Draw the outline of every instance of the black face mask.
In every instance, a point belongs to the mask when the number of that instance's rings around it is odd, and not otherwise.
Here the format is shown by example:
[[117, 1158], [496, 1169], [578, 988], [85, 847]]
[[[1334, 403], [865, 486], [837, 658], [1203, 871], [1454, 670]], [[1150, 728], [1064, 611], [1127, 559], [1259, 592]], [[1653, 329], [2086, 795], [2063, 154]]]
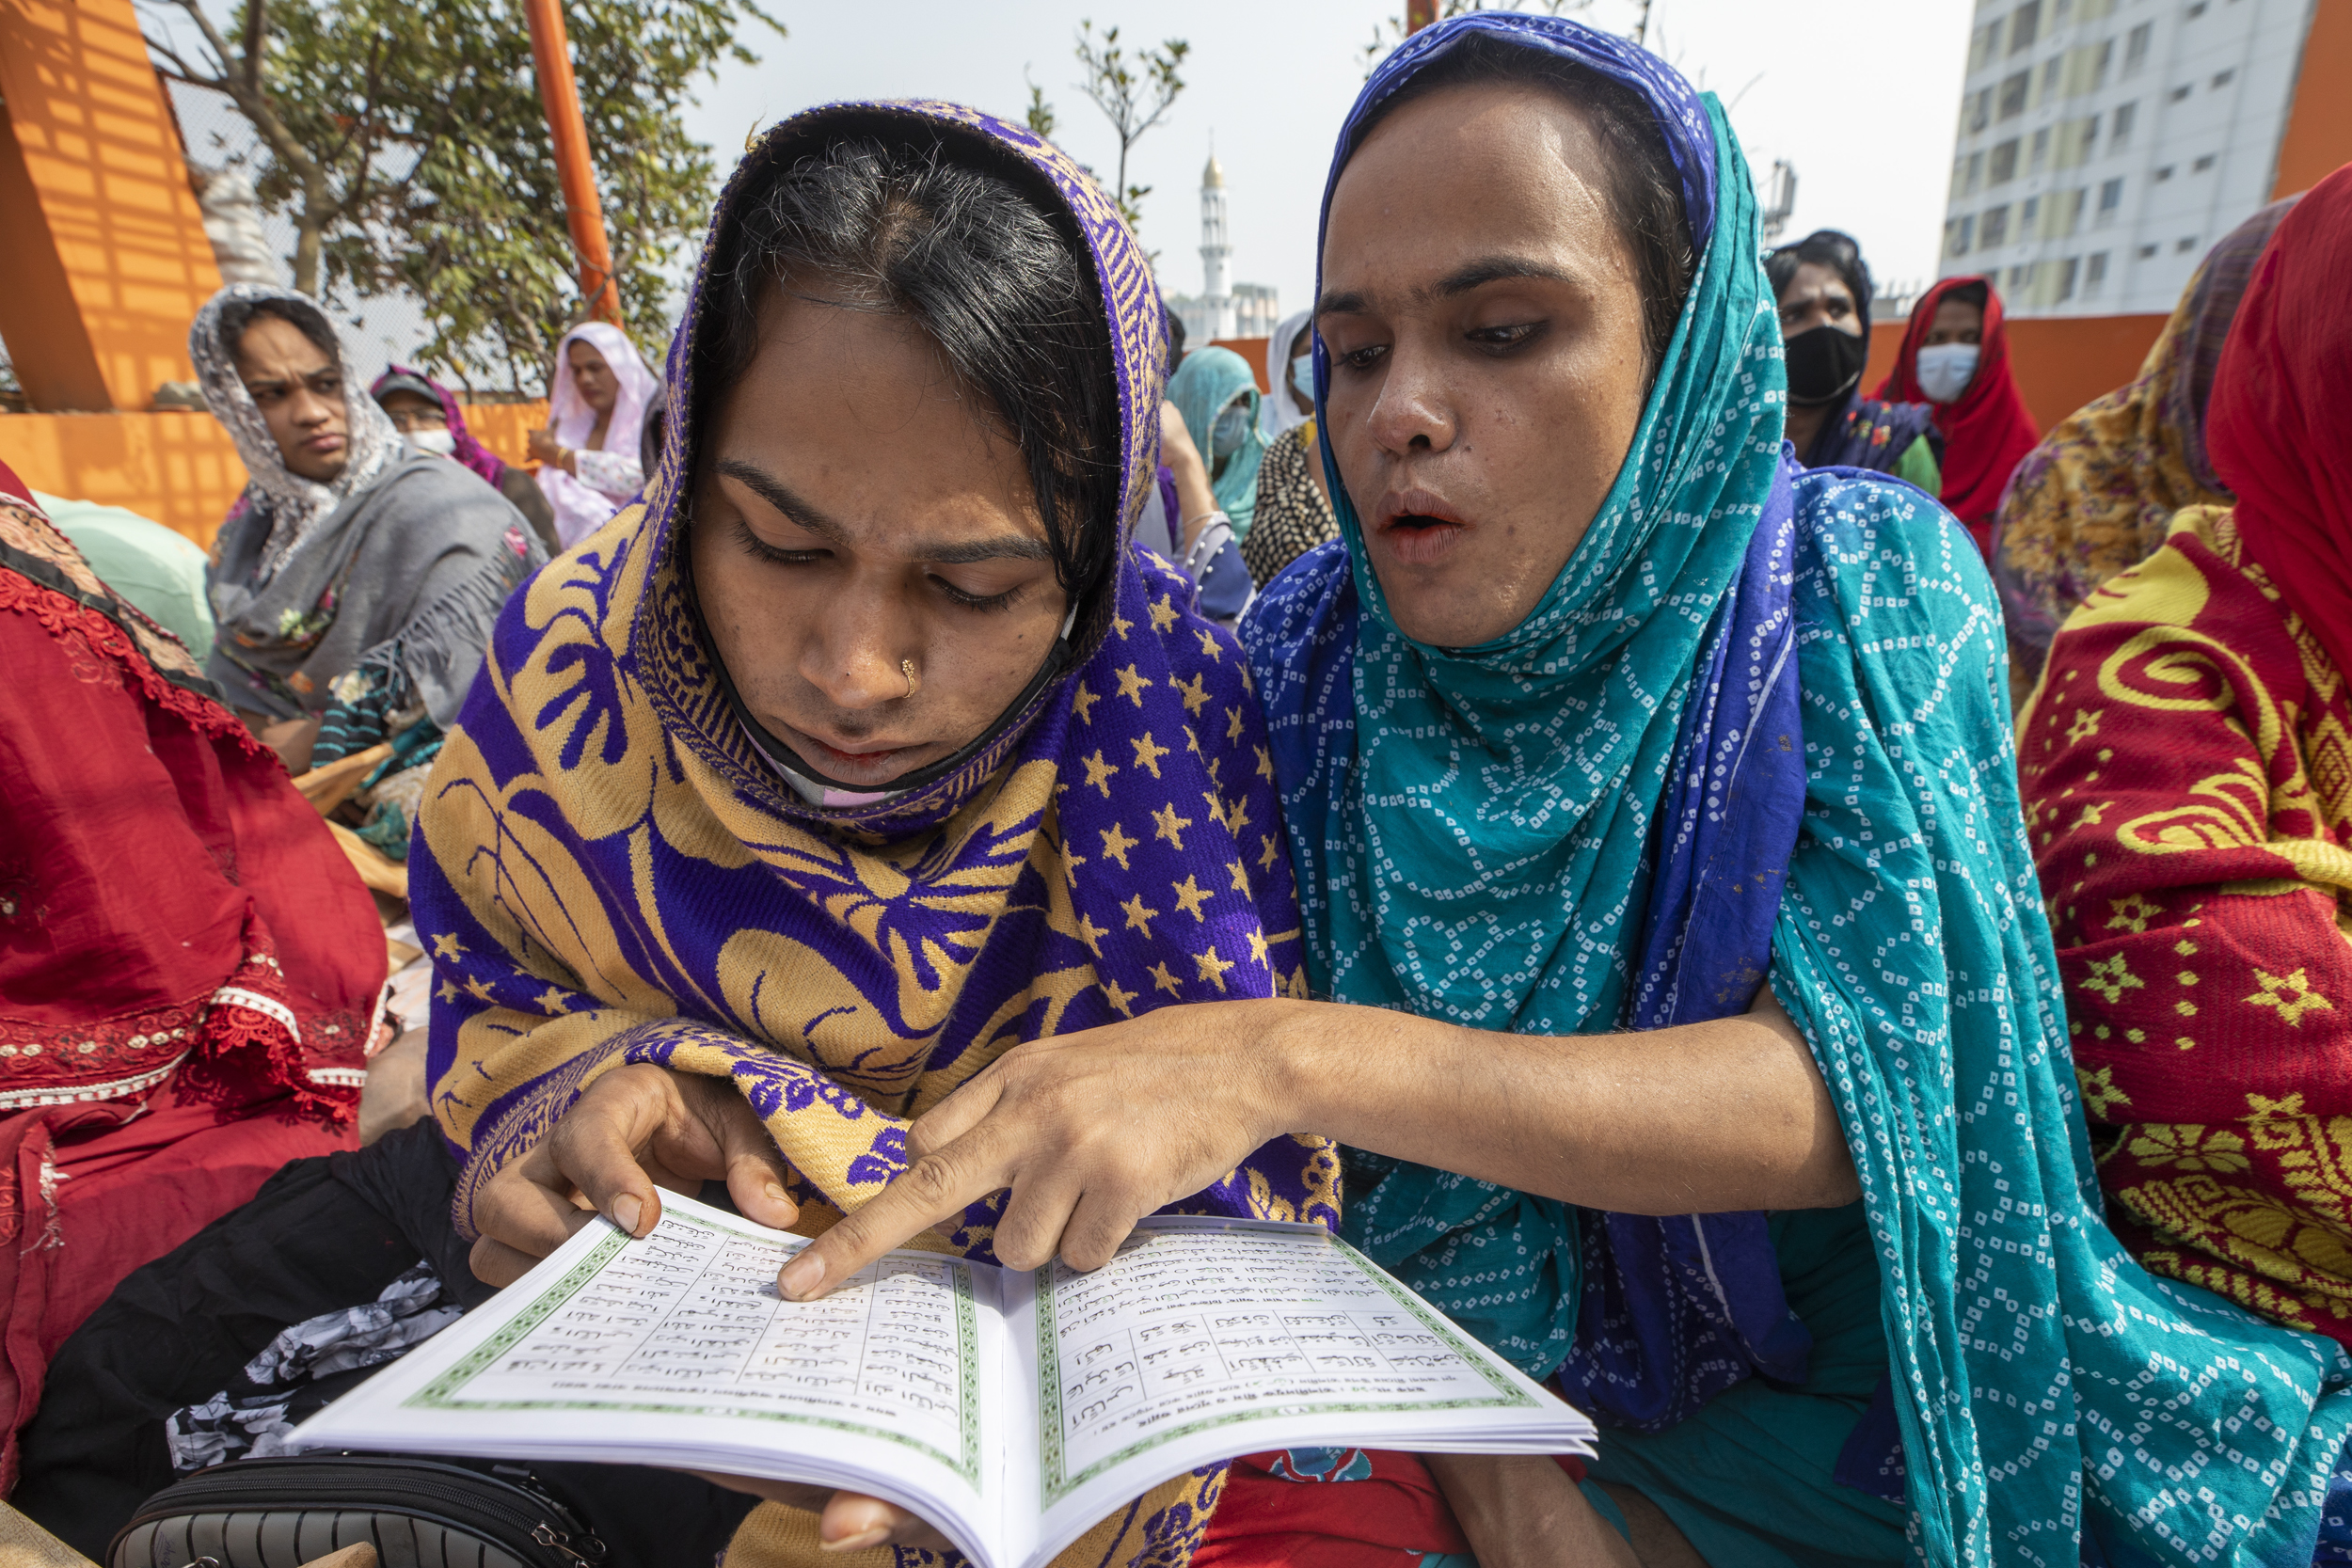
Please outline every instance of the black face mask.
[[1795, 406], [1819, 406], [1832, 403], [1855, 388], [1862, 376], [1869, 351], [1868, 339], [1827, 324], [1806, 330], [1784, 343], [1789, 401]]

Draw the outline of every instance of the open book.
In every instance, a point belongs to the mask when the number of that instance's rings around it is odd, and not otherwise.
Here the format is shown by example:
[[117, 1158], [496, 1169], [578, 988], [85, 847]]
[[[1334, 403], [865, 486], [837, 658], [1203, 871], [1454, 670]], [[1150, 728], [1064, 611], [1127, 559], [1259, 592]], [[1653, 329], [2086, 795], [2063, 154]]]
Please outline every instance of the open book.
[[638, 1241], [599, 1218], [499, 1295], [297, 1429], [292, 1448], [636, 1463], [845, 1487], [897, 1502], [930, 1521], [983, 1568], [1027, 1568], [1046, 1561], [1097, 1521], [1166, 1479], [1239, 1453], [1292, 1447], [1383, 1447], [1450, 1452], [1590, 1453], [1594, 1428], [1585, 1418], [1487, 1351], [1351, 1247], [1311, 1226], [1215, 1219], [1147, 1218], [1108, 1266], [1082, 1275], [1059, 1263], [1025, 1273], [930, 1253], [897, 1251], [815, 1303], [787, 1303], [773, 1289], [777, 1269], [806, 1242], [667, 1193], [660, 1224]]

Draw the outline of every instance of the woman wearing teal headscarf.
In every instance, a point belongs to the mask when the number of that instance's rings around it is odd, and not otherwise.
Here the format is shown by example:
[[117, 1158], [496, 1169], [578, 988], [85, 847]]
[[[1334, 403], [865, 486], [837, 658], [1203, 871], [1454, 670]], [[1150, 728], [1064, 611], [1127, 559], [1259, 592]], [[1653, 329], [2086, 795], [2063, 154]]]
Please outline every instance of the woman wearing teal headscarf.
[[1482, 12], [1423, 31], [1377, 71], [1343, 132], [1327, 200], [1316, 349], [1319, 424], [1343, 537], [1294, 563], [1244, 626], [1304, 907], [1311, 1000], [1206, 1003], [1008, 1053], [912, 1129], [913, 1173], [801, 1257], [784, 1285], [815, 1290], [980, 1191], [1012, 1189], [995, 1236], [999, 1258], [1099, 1263], [1135, 1217], [1279, 1130], [1315, 1128], [1354, 1149], [1343, 1223], [1350, 1237], [1494, 1346], [1602, 1420], [1600, 1452], [1581, 1488], [1544, 1460], [1430, 1458], [1440, 1506], [1399, 1522], [1392, 1455], [1287, 1454], [1236, 1466], [1200, 1559], [1204, 1568], [1307, 1556], [1301, 1533], [1490, 1562], [2297, 1564], [2338, 1550], [2328, 1496], [2352, 1414], [2343, 1354], [2138, 1268], [2105, 1227], [2070, 1065], [2057, 969], [2017, 799], [1997, 600], [1964, 532], [1916, 491], [1854, 470], [1800, 470], [1782, 443], [1785, 384], [1750, 176], [1719, 106], [1649, 55], [1577, 24]]
[[1254, 515], [1259, 471], [1267, 442], [1260, 427], [1260, 391], [1246, 360], [1231, 350], [1212, 345], [1187, 354], [1168, 385], [1168, 398], [1176, 405], [1194, 442], [1210, 467], [1213, 490], [1219, 509], [1228, 515], [1235, 539], [1246, 538]]

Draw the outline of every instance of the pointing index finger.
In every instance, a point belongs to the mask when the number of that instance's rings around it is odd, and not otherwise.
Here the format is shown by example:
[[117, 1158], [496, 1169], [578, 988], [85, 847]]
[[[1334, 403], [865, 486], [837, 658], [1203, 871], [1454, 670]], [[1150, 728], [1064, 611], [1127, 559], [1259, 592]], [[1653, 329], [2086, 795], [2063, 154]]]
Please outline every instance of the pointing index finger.
[[880, 1258], [983, 1196], [1009, 1185], [1009, 1177], [986, 1157], [977, 1132], [917, 1161], [869, 1201], [834, 1226], [781, 1269], [776, 1285], [781, 1295], [795, 1301], [815, 1299]]

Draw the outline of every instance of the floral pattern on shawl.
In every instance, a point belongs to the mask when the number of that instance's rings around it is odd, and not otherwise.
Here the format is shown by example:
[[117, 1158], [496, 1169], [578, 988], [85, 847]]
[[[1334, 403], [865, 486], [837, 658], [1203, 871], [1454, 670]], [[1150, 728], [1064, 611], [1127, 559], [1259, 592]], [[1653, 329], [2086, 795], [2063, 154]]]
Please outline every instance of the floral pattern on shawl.
[[[772, 769], [731, 712], [693, 620], [677, 537], [692, 449], [692, 350], [701, 282], [670, 363], [674, 412], [645, 496], [535, 578], [505, 609], [486, 667], [438, 761], [410, 860], [412, 899], [438, 979], [427, 1070], [436, 1117], [464, 1157], [453, 1210], [464, 1231], [485, 1180], [536, 1142], [596, 1077], [622, 1063], [653, 1063], [735, 1082], [774, 1135], [811, 1228], [866, 1200], [905, 1165], [906, 1124], [1019, 1042], [1085, 1030], [1180, 1002], [1301, 993], [1298, 920], [1263, 727], [1233, 638], [1190, 610], [1191, 586], [1163, 562], [1129, 545], [1096, 607], [1094, 646], [974, 761], [937, 782], [866, 805], [812, 807]], [[1053, 191], [1087, 241], [1112, 331], [1121, 421], [1120, 509], [1093, 526], [1130, 526], [1155, 468], [1163, 317], [1141, 252], [1090, 179], [1027, 132], [947, 104], [882, 104], [818, 110], [772, 130], [744, 166], [792, 160], [833, 133], [986, 138], [1020, 181]], [[1280, 1138], [1180, 1209], [1337, 1223], [1338, 1162], [1323, 1139]], [[1213, 1466], [1102, 1528], [1088, 1562], [1182, 1564], [1213, 1507], [1223, 1467]], [[986, 1259], [1001, 1197], [974, 1204], [945, 1244]], [[715, 222], [728, 224], [746, 178], [739, 170]]]

